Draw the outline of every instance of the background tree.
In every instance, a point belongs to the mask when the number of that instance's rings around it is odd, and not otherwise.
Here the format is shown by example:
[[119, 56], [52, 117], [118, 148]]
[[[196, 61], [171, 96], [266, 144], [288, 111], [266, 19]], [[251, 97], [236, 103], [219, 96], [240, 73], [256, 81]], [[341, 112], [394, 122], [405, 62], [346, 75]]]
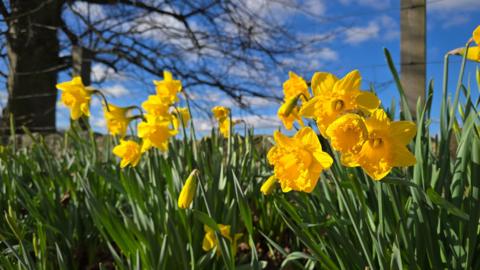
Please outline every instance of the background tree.
[[91, 61], [105, 65], [117, 72], [132, 74], [139, 80], [154, 76], [161, 78], [164, 69], [170, 70], [184, 82], [185, 86], [193, 91], [203, 91], [205, 87], [217, 89], [232, 98], [238, 104], [246, 108], [245, 96], [276, 98], [264, 90], [272, 82], [269, 76], [271, 70], [283, 63], [282, 58], [311, 47], [329, 36], [309, 39], [293, 35], [281, 21], [281, 14], [275, 14], [275, 7], [282, 7], [308, 14], [308, 5], [291, 1], [213, 1], [99, 0], [11, 0], [0, 4], [3, 34], [1, 41], [3, 59], [6, 64], [1, 75], [7, 78], [8, 102], [4, 111], [3, 129], [8, 129], [8, 115], [12, 114], [16, 127], [25, 126], [34, 131], [53, 131], [55, 127], [56, 80], [58, 72], [72, 68], [72, 48], [84, 48], [90, 52]]

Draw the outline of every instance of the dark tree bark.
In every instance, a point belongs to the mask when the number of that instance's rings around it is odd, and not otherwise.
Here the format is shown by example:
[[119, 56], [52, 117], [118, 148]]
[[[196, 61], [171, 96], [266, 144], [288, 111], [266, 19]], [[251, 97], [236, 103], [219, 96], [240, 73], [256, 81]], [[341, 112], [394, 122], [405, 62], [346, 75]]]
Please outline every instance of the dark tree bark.
[[8, 103], [3, 115], [3, 130], [9, 130], [9, 115], [12, 114], [17, 132], [22, 132], [22, 125], [33, 131], [50, 132], [55, 130], [55, 114], [57, 73], [61, 66], [59, 59], [59, 42], [56, 29], [60, 26], [62, 4], [60, 0], [10, 0], [9, 14], [4, 14], [7, 12], [4, 5], [2, 11], [9, 30], [6, 34], [9, 65], [8, 82], [8, 88], [9, 96]]

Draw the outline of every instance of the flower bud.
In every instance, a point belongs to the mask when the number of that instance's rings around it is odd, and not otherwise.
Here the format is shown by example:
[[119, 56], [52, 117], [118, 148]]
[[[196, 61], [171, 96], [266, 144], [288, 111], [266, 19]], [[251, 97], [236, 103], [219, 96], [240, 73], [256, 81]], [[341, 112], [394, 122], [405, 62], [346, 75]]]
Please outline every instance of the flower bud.
[[184, 209], [188, 208], [192, 202], [195, 194], [196, 193], [197, 183], [197, 178], [196, 178], [198, 171], [197, 169], [194, 169], [189, 176], [186, 181], [180, 193], [178, 200], [178, 207]]
[[260, 191], [265, 195], [268, 195], [272, 193], [275, 188], [275, 184], [277, 183], [277, 180], [274, 175], [272, 175], [265, 181], [261, 187]]

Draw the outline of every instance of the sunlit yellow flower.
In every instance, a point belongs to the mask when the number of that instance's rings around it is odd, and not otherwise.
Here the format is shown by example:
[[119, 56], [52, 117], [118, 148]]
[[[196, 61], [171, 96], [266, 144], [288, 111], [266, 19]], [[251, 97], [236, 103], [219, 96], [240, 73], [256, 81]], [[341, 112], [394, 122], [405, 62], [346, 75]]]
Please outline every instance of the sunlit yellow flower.
[[479, 47], [480, 45], [480, 25], [478, 26], [477, 26], [475, 30], [473, 32], [472, 37], [475, 42]]
[[276, 186], [277, 180], [274, 175], [272, 175], [263, 183], [260, 189], [260, 190], [264, 195], [268, 195], [272, 193], [274, 190]]
[[[205, 236], [204, 237], [202, 244], [202, 249], [205, 251], [209, 251], [215, 248], [216, 248], [216, 254], [220, 256], [221, 252], [218, 239], [216, 237], [215, 232], [213, 229], [206, 225], [204, 225]], [[231, 226], [230, 225], [218, 224], [218, 226], [220, 230], [220, 234], [228, 240], [232, 246], [234, 255], [236, 252], [237, 243], [238, 239], [243, 235], [238, 233], [234, 235], [233, 240], [232, 242], [231, 230]]]
[[301, 94], [305, 95], [300, 97], [302, 101], [305, 101], [305, 97], [309, 98], [310, 97], [310, 93], [308, 91], [308, 86], [304, 79], [293, 72], [289, 72], [289, 79], [283, 83], [283, 87], [284, 99], [286, 101]]
[[177, 94], [182, 90], [182, 84], [180, 80], [174, 80], [171, 73], [168, 71], [164, 71], [164, 79], [161, 81], [153, 81], [156, 86], [156, 91], [158, 96], [168, 104], [172, 104], [179, 101]]
[[226, 107], [222, 106], [216, 106], [212, 108], [212, 112], [215, 118], [219, 121], [223, 120], [224, 118], [228, 118], [230, 115], [230, 109]]
[[132, 119], [127, 116], [129, 108], [123, 107], [119, 107], [112, 104], [108, 104], [108, 110], [106, 106], [103, 107], [106, 123], [107, 129], [111, 135], [120, 135], [118, 136], [123, 137], [126, 135], [128, 126]]
[[343, 165], [350, 167], [358, 166], [356, 158], [368, 136], [368, 132], [363, 118], [356, 114], [349, 113], [340, 117], [336, 120], [327, 128], [326, 133], [330, 140], [331, 146], [342, 154], [341, 159]]
[[[289, 101], [282, 104], [279, 108], [277, 112], [277, 115], [280, 119], [287, 130], [291, 130], [295, 121], [299, 121], [297, 122], [302, 126], [304, 125], [303, 122], [302, 118], [298, 115], [299, 108], [296, 106], [292, 108], [294, 109], [289, 109], [289, 104], [291, 100], [289, 100]], [[289, 114], [287, 115], [287, 110], [290, 110]], [[294, 98], [291, 99], [295, 99], [295, 96]]]
[[146, 121], [139, 123], [138, 128], [138, 136], [143, 139], [143, 142], [141, 151], [144, 152], [152, 147], [156, 147], [162, 151], [166, 151], [168, 148], [168, 142], [169, 138], [176, 135], [176, 130], [171, 127], [171, 121], [167, 120], [157, 117], [146, 115]]
[[186, 181], [180, 193], [178, 200], [178, 207], [184, 209], [188, 208], [191, 204], [195, 195], [197, 187], [197, 181], [196, 176], [198, 172], [198, 170], [194, 169], [189, 176]]
[[416, 160], [413, 154], [405, 147], [416, 134], [416, 127], [415, 123], [408, 121], [398, 121], [392, 122], [383, 110], [378, 109], [373, 112], [371, 116], [364, 121], [368, 131], [368, 137], [358, 154], [357, 159], [359, 164], [369, 176], [375, 180], [379, 180], [383, 178], [391, 171], [392, 167], [398, 167], [411, 166], [415, 164]]
[[219, 127], [220, 131], [225, 138], [226, 136], [226, 138], [230, 136], [230, 130], [231, 126], [230, 119], [230, 109], [226, 107], [222, 106], [216, 106], [212, 108], [212, 112], [214, 116], [219, 123]]
[[341, 79], [336, 81], [336, 77], [323, 74], [319, 75], [315, 78], [315, 86], [314, 91], [316, 95], [302, 106], [300, 113], [301, 116], [307, 117], [315, 119], [322, 135], [326, 136], [325, 132], [328, 126], [341, 115], [347, 112], [354, 111], [362, 111], [366, 113], [375, 109], [379, 106], [380, 100], [372, 93], [360, 90], [361, 82], [361, 77], [358, 70], [354, 70]]
[[322, 151], [321, 145], [315, 132], [309, 127], [304, 127], [297, 132], [293, 137], [288, 137], [277, 131], [273, 134], [276, 145], [269, 150], [267, 157], [270, 164], [274, 166], [274, 174], [281, 186], [283, 192], [287, 192], [292, 190], [310, 192], [314, 189], [323, 170], [328, 168], [333, 164], [333, 159], [326, 153]]
[[177, 111], [184, 124], [185, 126], [191, 118], [190, 114], [189, 109], [185, 107], [180, 107], [182, 108], [177, 108]]
[[140, 145], [134, 141], [130, 140], [120, 140], [120, 144], [114, 147], [112, 151], [114, 154], [122, 159], [120, 165], [121, 169], [127, 166], [128, 165], [132, 165], [130, 166], [135, 167], [137, 165], [139, 161], [141, 156]]
[[90, 116], [89, 106], [90, 106], [91, 95], [93, 94], [93, 91], [86, 89], [80, 77], [76, 76], [70, 81], [60, 83], [55, 86], [62, 91], [61, 100], [64, 105], [70, 109], [71, 113], [71, 117], [74, 121], [78, 119], [83, 115]]
[[142, 107], [147, 113], [147, 114], [158, 117], [169, 118], [169, 112], [170, 104], [166, 103], [165, 103], [163, 99], [157, 95], [150, 95], [147, 100], [142, 103]]

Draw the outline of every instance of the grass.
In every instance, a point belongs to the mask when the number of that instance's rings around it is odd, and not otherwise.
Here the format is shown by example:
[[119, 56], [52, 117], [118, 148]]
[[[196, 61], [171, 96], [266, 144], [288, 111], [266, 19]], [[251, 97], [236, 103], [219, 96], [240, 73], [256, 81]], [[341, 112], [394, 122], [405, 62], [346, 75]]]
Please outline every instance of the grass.
[[[418, 162], [412, 168], [396, 168], [385, 180], [374, 182], [358, 168], [346, 168], [339, 165], [338, 155], [329, 148], [327, 141], [321, 138], [322, 143], [335, 159], [333, 167], [324, 173], [316, 189], [310, 194], [297, 192], [283, 193], [278, 190], [268, 197], [260, 194], [260, 185], [273, 172], [265, 158], [270, 138], [254, 136], [252, 130], [246, 130], [225, 140], [215, 130], [208, 136], [197, 138], [192, 128], [179, 139], [170, 141], [168, 154], [150, 151], [136, 168], [120, 169], [110, 149], [118, 142], [109, 136], [99, 146], [91, 132], [85, 134], [73, 128], [65, 133], [62, 147], [53, 152], [40, 137], [31, 147], [17, 149], [14, 143], [0, 149], [0, 265], [2, 269], [259, 269], [473, 269], [480, 269], [480, 226], [480, 172], [479, 99], [474, 100], [471, 87], [463, 85], [463, 67], [453, 101], [447, 96], [448, 81], [444, 82], [439, 134], [430, 134], [433, 82], [428, 86], [426, 102], [419, 102], [414, 116], [407, 108], [400, 82], [389, 53], [384, 51], [401, 96], [401, 119], [416, 119], [418, 131], [410, 147]], [[233, 233], [242, 233], [236, 254], [226, 238], [221, 240], [221, 255], [201, 250], [205, 223], [214, 229], [219, 224], [231, 224]], [[182, 210], [177, 207], [177, 199], [184, 181], [194, 168], [200, 171], [200, 186], [191, 209]], [[446, 56], [446, 71], [444, 80], [448, 80], [448, 60]], [[395, 108], [387, 110], [393, 120]], [[456, 142], [457, 147], [451, 152], [451, 142]]]

